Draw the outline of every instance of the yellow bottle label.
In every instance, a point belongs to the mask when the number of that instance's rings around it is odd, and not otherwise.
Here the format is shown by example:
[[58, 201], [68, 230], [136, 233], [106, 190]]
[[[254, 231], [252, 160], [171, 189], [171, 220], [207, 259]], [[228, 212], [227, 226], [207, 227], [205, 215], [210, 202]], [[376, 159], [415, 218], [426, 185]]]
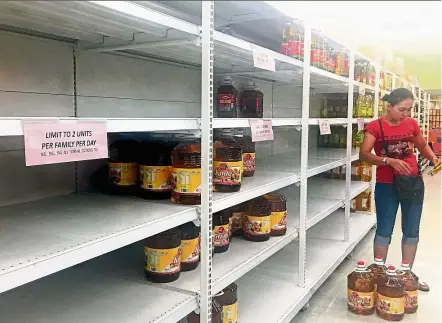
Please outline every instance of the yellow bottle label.
[[148, 166], [140, 165], [140, 185], [143, 189], [147, 190], [162, 191], [167, 191], [171, 189], [170, 176], [171, 171], [171, 166]]
[[201, 168], [171, 168], [171, 185], [173, 190], [178, 193], [185, 194], [201, 194]]
[[244, 228], [244, 233], [248, 235], [262, 235], [269, 234], [271, 229], [271, 223], [270, 216], [265, 216], [261, 217], [251, 216], [247, 215], [247, 219]]
[[278, 212], [272, 212], [271, 215], [271, 230], [284, 230], [286, 229], [287, 219], [287, 211], [282, 211]]
[[213, 184], [230, 185], [236, 185], [241, 183], [241, 178], [243, 161], [233, 162], [213, 161]]
[[172, 274], [180, 271], [181, 247], [174, 248], [168, 249], [155, 249], [146, 247], [144, 248], [145, 254], [145, 269], [147, 272], [151, 272], [159, 274]]
[[112, 183], [119, 186], [129, 186], [134, 185], [137, 183], [139, 167], [138, 163], [108, 163], [109, 169], [109, 178]]
[[182, 240], [181, 243], [181, 262], [184, 263], [191, 263], [196, 262], [199, 260], [200, 250], [200, 237], [197, 238], [188, 240]]
[[246, 171], [255, 171], [255, 161], [256, 157], [255, 153], [244, 153], [242, 154], [243, 166], [243, 170]]
[[374, 306], [374, 292], [367, 293], [361, 292], [357, 292], [350, 289], [348, 289], [348, 305], [356, 310], [360, 311], [361, 310], [372, 309]]
[[223, 225], [215, 226], [212, 232], [213, 238], [213, 245], [216, 247], [221, 247], [225, 246], [229, 244], [229, 230], [230, 224], [225, 224], [227, 225]]
[[418, 305], [418, 290], [414, 290], [416, 291], [406, 291], [405, 294], [405, 306], [403, 306], [407, 309], [412, 309], [417, 307]]
[[225, 305], [223, 306], [222, 317], [222, 322], [225, 323], [237, 323], [237, 310], [238, 312], [237, 301], [236, 303], [229, 305]]
[[378, 294], [377, 309], [380, 312], [386, 314], [397, 314], [399, 315], [404, 314], [405, 302], [405, 297], [397, 298], [390, 298], [385, 296], [381, 294]]

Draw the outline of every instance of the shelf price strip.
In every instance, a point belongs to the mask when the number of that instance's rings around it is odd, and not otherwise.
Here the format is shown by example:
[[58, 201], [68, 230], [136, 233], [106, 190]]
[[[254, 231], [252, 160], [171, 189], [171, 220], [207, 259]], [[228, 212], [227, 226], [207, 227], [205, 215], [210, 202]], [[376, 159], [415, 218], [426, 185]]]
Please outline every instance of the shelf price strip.
[[272, 125], [272, 121], [270, 120], [254, 119], [250, 119], [249, 122], [251, 128], [252, 142], [266, 141], [273, 140], [274, 140], [274, 135]]
[[74, 122], [64, 123], [49, 121], [27, 121], [23, 123], [23, 127], [25, 150], [25, 156], [26, 166], [42, 165], [94, 159], [108, 158], [107, 131], [105, 122]]

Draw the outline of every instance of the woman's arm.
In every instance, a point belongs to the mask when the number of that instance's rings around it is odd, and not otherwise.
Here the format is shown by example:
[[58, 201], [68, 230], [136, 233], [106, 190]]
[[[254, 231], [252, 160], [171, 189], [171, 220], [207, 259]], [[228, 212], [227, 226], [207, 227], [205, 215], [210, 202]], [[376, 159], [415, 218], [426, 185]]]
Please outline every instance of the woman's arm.
[[361, 143], [359, 155], [359, 159], [368, 163], [372, 165], [382, 165], [382, 162], [384, 158], [376, 155], [371, 152], [372, 151], [376, 141], [376, 137], [371, 134], [372, 133], [366, 132], [365, 133], [364, 138], [362, 143]]
[[436, 156], [427, 143], [425, 139], [421, 133], [420, 133], [413, 137], [413, 142], [415, 146], [419, 151], [425, 158], [433, 162], [437, 161], [438, 160]]
[[[360, 147], [360, 151], [359, 155], [359, 159], [373, 165], [382, 165], [385, 157], [381, 157], [371, 153], [376, 141], [376, 137], [370, 133], [366, 131], [363, 141]], [[386, 165], [390, 166], [400, 174], [407, 175], [411, 173], [411, 167], [405, 162], [403, 160], [391, 158], [386, 158]]]

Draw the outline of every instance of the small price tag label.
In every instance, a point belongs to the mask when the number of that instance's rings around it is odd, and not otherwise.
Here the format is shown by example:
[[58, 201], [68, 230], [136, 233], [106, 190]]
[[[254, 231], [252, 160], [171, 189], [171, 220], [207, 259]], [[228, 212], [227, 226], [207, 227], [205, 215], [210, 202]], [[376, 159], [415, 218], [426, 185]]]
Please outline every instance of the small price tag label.
[[359, 118], [358, 117], [357, 122], [358, 131], [363, 131], [365, 127], [364, 119], [363, 118]]
[[359, 83], [359, 94], [361, 95], [365, 95], [366, 85], [363, 83]]
[[254, 119], [250, 119], [249, 122], [251, 129], [252, 138], [252, 142], [267, 141], [274, 140], [274, 135], [272, 125], [272, 121], [270, 120]]
[[63, 123], [49, 121], [45, 122], [39, 122], [25, 121], [23, 126], [25, 149], [25, 156], [26, 166], [40, 165], [106, 158], [108, 158], [107, 131], [105, 122], [85, 122]]
[[254, 67], [275, 72], [276, 68], [275, 67], [275, 61], [273, 53], [270, 51], [258, 46], [252, 45], [252, 50], [254, 65]]
[[330, 135], [331, 133], [330, 125], [328, 120], [324, 119], [322, 119], [318, 120], [320, 135]]

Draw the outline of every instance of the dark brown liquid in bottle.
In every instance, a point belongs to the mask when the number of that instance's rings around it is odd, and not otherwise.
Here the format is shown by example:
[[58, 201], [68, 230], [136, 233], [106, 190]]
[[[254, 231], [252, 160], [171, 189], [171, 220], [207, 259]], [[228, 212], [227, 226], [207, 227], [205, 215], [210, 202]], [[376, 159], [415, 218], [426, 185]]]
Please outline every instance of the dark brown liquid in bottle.
[[179, 230], [171, 229], [148, 238], [145, 242], [145, 273], [148, 280], [159, 283], [166, 283], [175, 281], [179, 278], [181, 270], [181, 234]]
[[235, 139], [238, 142], [242, 149], [242, 154], [243, 168], [242, 177], [250, 177], [254, 176], [256, 168], [255, 164], [256, 162], [255, 144], [250, 136], [236, 136]]
[[379, 277], [377, 288], [378, 293], [378, 297], [376, 309], [377, 315], [383, 319], [389, 321], [400, 321], [404, 318], [405, 295], [405, 289], [404, 285], [402, 281], [397, 275], [393, 266], [388, 267], [387, 274]]
[[200, 261], [200, 228], [196, 226], [191, 222], [181, 225], [180, 227], [181, 235], [181, 271], [189, 271], [193, 270], [197, 268]]
[[399, 278], [401, 279], [404, 285], [405, 289], [405, 314], [411, 314], [416, 312], [418, 308], [418, 294], [419, 284], [412, 274], [410, 268], [408, 264], [403, 264], [398, 273]]
[[246, 221], [244, 227], [244, 238], [251, 241], [258, 242], [265, 241], [269, 240], [271, 231], [271, 207], [269, 202], [263, 195], [251, 201], [247, 211], [246, 212]]
[[224, 134], [220, 135], [215, 141], [213, 146], [214, 150], [213, 165], [213, 187], [216, 192], [235, 192], [239, 191], [241, 187], [243, 162], [242, 161], [242, 151], [241, 147], [232, 136], [228, 132], [224, 132]]
[[119, 140], [110, 145], [109, 150], [109, 156], [108, 165], [109, 169], [108, 178], [109, 187], [108, 191], [112, 194], [136, 194], [139, 174], [139, 143], [133, 140]]
[[201, 194], [200, 190], [201, 178], [201, 148], [199, 140], [195, 139], [177, 145], [172, 153], [172, 166], [171, 175], [172, 197], [172, 202], [180, 204], [193, 205], [201, 204]]
[[374, 313], [374, 281], [372, 276], [369, 270], [365, 266], [364, 261], [359, 261], [356, 269], [352, 273], [348, 275], [347, 279], [348, 285], [348, 310], [354, 314], [363, 315], [370, 315]]
[[168, 146], [165, 142], [159, 143], [161, 142], [145, 142], [141, 144], [140, 163], [139, 193], [142, 198], [158, 200], [163, 199], [170, 199], [171, 195], [170, 173], [171, 167], [171, 152], [172, 148]]
[[212, 241], [214, 249], [214, 253], [221, 253], [226, 252], [229, 248], [230, 236], [229, 238], [230, 226], [230, 212], [227, 210], [222, 210], [224, 211], [217, 212], [213, 214], [213, 218], [212, 220], [213, 224], [212, 237]]
[[238, 299], [237, 294], [237, 285], [234, 283], [232, 283], [215, 296], [215, 300], [222, 306], [223, 310], [223, 318], [224, 322], [237, 323], [237, 303]]
[[[383, 260], [381, 256], [376, 256], [375, 260], [376, 261], [367, 268], [371, 271], [371, 272], [375, 285], [375, 301], [377, 301], [377, 283], [380, 277], [386, 275], [386, 268]], [[355, 200], [355, 204], [356, 206], [356, 202]]]
[[286, 234], [287, 226], [287, 208], [286, 204], [287, 200], [283, 195], [274, 193], [266, 194], [265, 197], [270, 203], [271, 207], [271, 236], [281, 236]]
[[219, 88], [217, 94], [216, 98], [217, 106], [216, 105], [217, 111], [217, 116], [220, 118], [234, 118], [238, 117], [238, 90], [234, 86], [233, 80], [229, 77], [225, 77], [223, 82]]
[[257, 91], [253, 82], [249, 82], [241, 96], [241, 104], [240, 106], [241, 116], [247, 118], [263, 118], [263, 109], [262, 111], [263, 103], [263, 94], [261, 91]]

